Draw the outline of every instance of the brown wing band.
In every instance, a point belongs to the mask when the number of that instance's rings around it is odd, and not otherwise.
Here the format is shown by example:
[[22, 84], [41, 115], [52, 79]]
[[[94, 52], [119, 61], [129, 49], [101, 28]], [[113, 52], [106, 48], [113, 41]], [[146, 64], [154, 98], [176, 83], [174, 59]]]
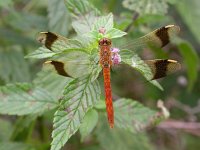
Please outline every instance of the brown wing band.
[[168, 59], [164, 59], [166, 60], [159, 60], [155, 62], [155, 74], [152, 80], [164, 77], [167, 75], [167, 67], [170, 62], [169, 63]]
[[66, 76], [66, 77], [70, 77], [72, 76], [68, 75], [64, 69], [64, 63], [57, 61], [51, 61], [50, 63], [52, 64], [59, 75]]
[[51, 50], [51, 47], [54, 42], [58, 39], [58, 36], [55, 34], [51, 32], [44, 33], [46, 34], [45, 46], [49, 49]]
[[161, 27], [163, 28], [158, 29], [155, 34], [156, 34], [156, 36], [160, 39], [162, 43], [162, 47], [163, 47], [169, 43], [169, 36], [168, 29], [170, 28], [166, 27]]

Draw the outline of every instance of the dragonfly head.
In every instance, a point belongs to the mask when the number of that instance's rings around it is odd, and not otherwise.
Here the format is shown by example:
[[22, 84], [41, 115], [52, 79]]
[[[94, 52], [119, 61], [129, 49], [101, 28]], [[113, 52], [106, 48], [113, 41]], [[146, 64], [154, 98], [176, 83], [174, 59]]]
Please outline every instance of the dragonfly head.
[[110, 46], [112, 42], [111, 41], [110, 39], [106, 38], [102, 38], [99, 42], [99, 46]]

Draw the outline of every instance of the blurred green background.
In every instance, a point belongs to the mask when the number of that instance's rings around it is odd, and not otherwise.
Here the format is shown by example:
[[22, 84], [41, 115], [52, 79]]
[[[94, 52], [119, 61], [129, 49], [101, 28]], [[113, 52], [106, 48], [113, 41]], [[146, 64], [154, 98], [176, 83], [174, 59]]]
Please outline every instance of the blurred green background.
[[[70, 150], [97, 150], [95, 149], [111, 150], [125, 149], [136, 150], [200, 150], [200, 79], [198, 75], [200, 67], [199, 63], [200, 43], [200, 0], [113, 0], [88, 0], [105, 15], [111, 12], [114, 14], [115, 27], [128, 32], [128, 36], [121, 40], [121, 44], [126, 41], [139, 37], [159, 27], [170, 24], [175, 24], [180, 26], [181, 30], [179, 37], [180, 42], [172, 41], [172, 43], [161, 50], [157, 50], [148, 48], [140, 51], [140, 56], [145, 59], [163, 58], [168, 58], [178, 60], [182, 65], [182, 70], [175, 74], [159, 80], [165, 91], [161, 91], [149, 83], [135, 71], [125, 66], [114, 67], [112, 74], [112, 85], [114, 98], [121, 97], [126, 97], [134, 99], [153, 109], [157, 109], [156, 103], [159, 99], [163, 100], [171, 115], [169, 120], [163, 122], [157, 126], [144, 132], [133, 135], [122, 130], [116, 132], [108, 130], [101, 125], [96, 129], [82, 142], [78, 133], [71, 138], [63, 149]], [[0, 85], [2, 86], [18, 82], [31, 82], [36, 78], [36, 74], [41, 70], [44, 60], [25, 59], [24, 56], [40, 47], [35, 38], [38, 32], [43, 31], [50, 31], [55, 32], [66, 37], [73, 37], [76, 35], [72, 25], [72, 19], [69, 12], [65, 6], [64, 1], [60, 0], [0, 0]], [[50, 149], [53, 115], [54, 111], [45, 114], [37, 118], [34, 116], [22, 117], [3, 115], [0, 116], [0, 150], [27, 150], [31, 149], [42, 150], [46, 150]]]

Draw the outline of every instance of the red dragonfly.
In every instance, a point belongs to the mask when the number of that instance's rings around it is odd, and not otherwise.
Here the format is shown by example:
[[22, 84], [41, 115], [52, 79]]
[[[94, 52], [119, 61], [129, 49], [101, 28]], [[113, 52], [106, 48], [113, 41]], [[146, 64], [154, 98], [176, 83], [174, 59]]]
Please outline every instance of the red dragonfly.
[[[114, 56], [119, 56], [117, 51], [112, 48], [112, 43], [111, 39], [107, 38], [103, 38], [98, 41], [99, 47], [99, 59], [98, 61], [103, 70], [104, 82], [105, 96], [107, 116], [108, 116], [108, 121], [111, 128], [115, 127], [114, 126], [114, 115], [112, 99], [111, 85], [110, 76], [110, 70], [113, 65], [113, 64], [121, 62], [120, 61], [120, 57], [116, 57]], [[172, 36], [178, 33], [180, 29], [178, 26], [174, 25], [168, 25], [155, 30], [144, 36], [132, 41], [131, 43], [134, 47], [135, 48], [139, 46], [147, 46], [148, 44], [152, 44], [158, 47], [163, 47], [169, 43], [171, 35]], [[164, 77], [170, 73], [172, 73], [180, 69], [180, 65], [176, 60], [164, 59], [157, 59], [153, 60], [147, 60], [143, 61], [148, 65], [151, 70], [152, 74], [153, 75], [151, 80], [158, 79]], [[38, 41], [44, 45], [47, 48], [52, 51], [52, 50], [56, 50], [56, 48], [60, 49], [64, 44], [65, 45], [63, 49], [66, 48], [69, 41], [67, 38], [61, 36], [51, 32], [41, 32], [38, 36]], [[67, 62], [63, 60], [55, 61], [57, 60], [53, 60], [45, 62], [47, 63], [53, 66], [53, 67], [57, 73], [63, 76], [72, 77], [77, 77], [76, 75], [70, 74], [70, 71], [69, 66], [76, 62], [72, 60]], [[59, 47], [59, 45], [63, 45], [62, 46]], [[70, 59], [75, 59], [74, 57]]]

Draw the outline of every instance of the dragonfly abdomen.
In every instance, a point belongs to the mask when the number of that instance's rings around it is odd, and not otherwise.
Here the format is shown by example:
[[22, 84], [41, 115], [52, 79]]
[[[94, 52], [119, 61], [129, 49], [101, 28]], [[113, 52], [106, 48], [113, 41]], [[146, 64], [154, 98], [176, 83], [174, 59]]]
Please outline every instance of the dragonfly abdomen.
[[114, 124], [114, 113], [113, 109], [112, 96], [111, 86], [110, 77], [110, 69], [109, 67], [105, 67], [103, 68], [104, 84], [105, 91], [106, 103], [106, 109], [108, 118], [108, 122], [109, 122], [111, 128], [113, 128]]

